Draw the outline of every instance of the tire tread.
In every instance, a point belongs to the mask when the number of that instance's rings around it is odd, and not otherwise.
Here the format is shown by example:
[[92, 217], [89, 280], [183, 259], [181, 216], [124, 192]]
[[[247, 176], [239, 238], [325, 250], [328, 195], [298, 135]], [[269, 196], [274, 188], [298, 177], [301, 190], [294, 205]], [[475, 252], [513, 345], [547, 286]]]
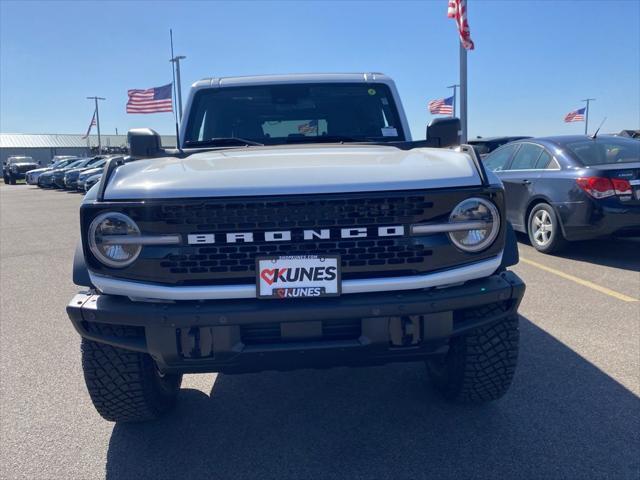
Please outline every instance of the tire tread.
[[437, 389], [449, 400], [461, 403], [483, 403], [501, 398], [508, 390], [512, 382], [518, 359], [519, 337], [518, 316], [512, 316], [453, 339], [445, 361], [444, 372], [438, 373], [432, 368], [428, 369]]
[[[181, 375], [166, 379], [170, 384], [169, 389], [164, 391], [158, 385], [159, 379], [154, 362], [148, 354], [130, 351], [109, 345], [83, 339], [81, 347], [82, 353], [82, 363], [86, 385], [93, 403], [99, 414], [106, 420], [120, 422], [135, 422], [153, 420], [173, 406], [181, 381]], [[127, 331], [127, 327], [101, 326], [102, 333], [110, 335], [122, 335], [133, 334], [133, 331]]]

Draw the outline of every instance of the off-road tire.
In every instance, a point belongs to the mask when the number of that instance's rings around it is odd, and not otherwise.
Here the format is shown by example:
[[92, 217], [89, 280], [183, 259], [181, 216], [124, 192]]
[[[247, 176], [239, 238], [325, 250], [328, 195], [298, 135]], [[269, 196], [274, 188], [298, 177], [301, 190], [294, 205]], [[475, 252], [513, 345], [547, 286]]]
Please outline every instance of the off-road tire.
[[[107, 420], [117, 422], [137, 422], [155, 420], [174, 406], [180, 387], [183, 375], [161, 375], [154, 360], [147, 354], [130, 351], [82, 338], [82, 363], [86, 385], [93, 403], [99, 414]], [[126, 327], [110, 327], [117, 334]]]
[[12, 175], [9, 176], [10, 184], [12, 185], [16, 185], [17, 182], [15, 177]]
[[451, 340], [449, 352], [445, 356], [427, 361], [427, 369], [433, 385], [448, 401], [459, 403], [477, 404], [500, 399], [510, 387], [516, 369], [519, 346], [519, 334], [518, 317], [515, 315], [456, 337]]
[[[557, 252], [563, 249], [568, 242], [564, 237], [558, 216], [557, 216], [553, 207], [546, 203], [540, 203], [532, 209], [527, 220], [527, 231], [531, 245], [537, 250], [543, 253], [549, 254]], [[551, 223], [551, 237], [547, 243], [543, 245], [539, 244], [534, 237], [535, 233], [534, 217], [541, 211], [546, 212]]]

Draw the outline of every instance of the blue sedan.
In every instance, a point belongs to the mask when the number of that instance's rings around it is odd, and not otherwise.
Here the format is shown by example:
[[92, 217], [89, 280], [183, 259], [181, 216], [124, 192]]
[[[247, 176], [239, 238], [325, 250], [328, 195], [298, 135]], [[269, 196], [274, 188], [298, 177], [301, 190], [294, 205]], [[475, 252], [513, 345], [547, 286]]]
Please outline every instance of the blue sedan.
[[527, 233], [533, 246], [540, 251], [546, 253], [557, 251], [571, 241], [618, 235], [640, 235], [640, 141], [627, 138], [608, 136], [595, 137], [585, 136], [557, 136], [522, 140], [507, 144], [488, 155], [483, 161], [487, 169], [492, 171], [504, 182], [507, 208], [507, 219], [517, 231]]

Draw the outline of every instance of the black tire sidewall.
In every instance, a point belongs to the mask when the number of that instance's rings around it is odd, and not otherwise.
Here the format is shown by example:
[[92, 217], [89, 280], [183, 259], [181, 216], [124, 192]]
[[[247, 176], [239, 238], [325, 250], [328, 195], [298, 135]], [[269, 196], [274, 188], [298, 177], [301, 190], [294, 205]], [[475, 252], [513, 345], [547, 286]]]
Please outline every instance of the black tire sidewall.
[[[527, 220], [527, 232], [531, 245], [537, 250], [544, 253], [550, 253], [558, 250], [564, 245], [565, 241], [560, 223], [553, 207], [546, 203], [540, 203], [532, 209]], [[551, 240], [544, 246], [538, 245], [533, 236], [533, 228], [532, 223], [535, 215], [539, 210], [544, 210], [549, 214], [552, 225]]]

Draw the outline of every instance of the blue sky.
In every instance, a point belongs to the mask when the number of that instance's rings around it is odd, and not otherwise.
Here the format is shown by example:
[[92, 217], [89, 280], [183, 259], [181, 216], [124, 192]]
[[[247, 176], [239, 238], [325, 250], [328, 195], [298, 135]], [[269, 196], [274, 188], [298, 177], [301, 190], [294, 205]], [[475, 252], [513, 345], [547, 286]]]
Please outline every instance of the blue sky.
[[[176, 52], [187, 56], [182, 71], [184, 95], [192, 82], [204, 77], [269, 73], [382, 71], [396, 79], [415, 138], [424, 138], [424, 127], [432, 117], [425, 108], [428, 100], [449, 95], [446, 86], [458, 81], [458, 42], [453, 21], [446, 18], [446, 0], [410, 1], [186, 2], [153, 1], [47, 2], [0, 0], [0, 131], [32, 133], [84, 133], [94, 107], [84, 97], [97, 94], [108, 99], [101, 103], [101, 124], [103, 133], [126, 132], [128, 128], [148, 126], [168, 135], [174, 131], [172, 114], [126, 115], [126, 89], [158, 86], [172, 81], [169, 59], [169, 27], [174, 29]], [[470, 26], [477, 49], [469, 54], [469, 137], [509, 134], [545, 135], [583, 132], [583, 123], [563, 124], [564, 113], [581, 106], [580, 100], [588, 96], [597, 98], [590, 111], [593, 128], [606, 116], [605, 132], [640, 127], [640, 1], [581, 1], [469, 0]]]

